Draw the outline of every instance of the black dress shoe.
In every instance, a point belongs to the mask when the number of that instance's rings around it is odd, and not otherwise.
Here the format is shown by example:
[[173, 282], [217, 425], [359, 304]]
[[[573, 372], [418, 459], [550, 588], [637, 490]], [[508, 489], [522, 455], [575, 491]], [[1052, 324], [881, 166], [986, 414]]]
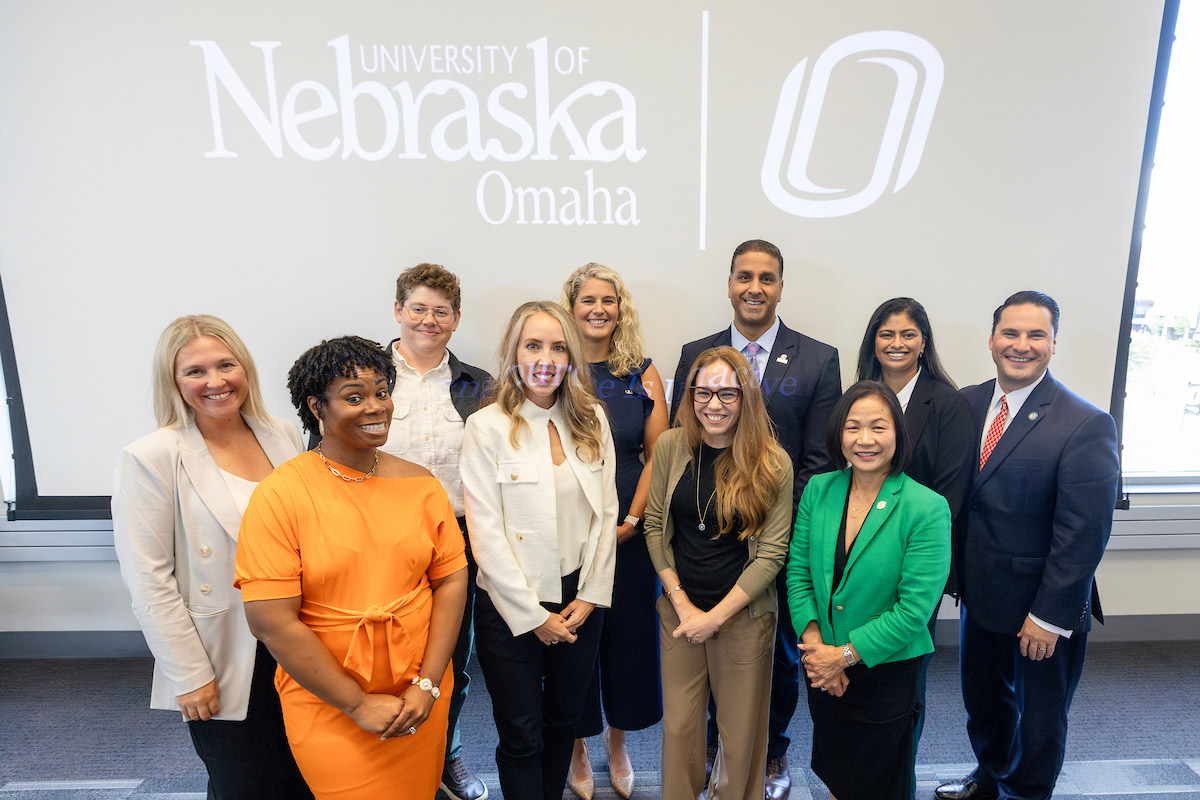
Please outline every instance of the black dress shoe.
[[935, 796], [941, 800], [995, 800], [999, 796], [995, 790], [986, 790], [969, 777], [959, 781], [946, 783], [939, 786], [935, 789]]
[[451, 800], [488, 800], [488, 790], [483, 781], [469, 771], [460, 756], [445, 763], [440, 788]]
[[768, 758], [765, 777], [764, 792], [765, 800], [786, 800], [790, 797], [791, 778], [786, 755], [779, 758]]

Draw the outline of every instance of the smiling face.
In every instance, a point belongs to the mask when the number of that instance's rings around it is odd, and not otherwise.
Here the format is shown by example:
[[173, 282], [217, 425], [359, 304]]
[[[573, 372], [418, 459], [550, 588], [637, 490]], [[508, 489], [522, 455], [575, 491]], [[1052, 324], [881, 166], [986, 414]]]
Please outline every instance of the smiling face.
[[566, 375], [570, 362], [566, 340], [561, 324], [552, 316], [542, 311], [529, 316], [522, 328], [517, 345], [516, 366], [526, 397], [540, 407], [549, 408], [554, 404], [558, 389]]
[[440, 359], [460, 321], [461, 313], [453, 310], [451, 303], [442, 293], [422, 284], [409, 292], [403, 304], [396, 302], [394, 306], [395, 317], [401, 328], [401, 347], [423, 358], [433, 358]]
[[774, 323], [777, 305], [781, 297], [782, 289], [781, 267], [776, 258], [768, 253], [748, 251], [736, 258], [728, 282], [728, 296], [731, 302], [737, 327], [748, 339], [755, 340]]
[[585, 340], [601, 343], [609, 345], [619, 319], [619, 308], [616, 290], [610, 282], [599, 278], [590, 278], [581, 286], [572, 308], [572, 314]]
[[[740, 416], [742, 399], [739, 391], [737, 399], [732, 402], [723, 402], [721, 396], [731, 389], [740, 390], [741, 386], [733, 367], [723, 360], [716, 360], [702, 367], [696, 373], [691, 393], [695, 415], [702, 428], [704, 442], [713, 448], [724, 448], [730, 446]], [[713, 394], [705, 403], [696, 397], [696, 389], [706, 389]]]
[[860, 475], [886, 476], [890, 471], [896, 448], [895, 424], [888, 406], [878, 395], [869, 395], [861, 398], [852, 404], [842, 431], [842, 453], [854, 471]]
[[1056, 341], [1050, 311], [1042, 306], [1031, 303], [1023, 303], [1004, 308], [988, 342], [997, 370], [997, 379], [1002, 390], [1007, 393], [1031, 385], [1044, 374], [1055, 351]]
[[875, 355], [880, 365], [884, 378], [890, 381], [898, 379], [906, 382], [917, 372], [920, 355], [924, 352], [925, 340], [918, 326], [908, 313], [901, 312], [888, 317], [877, 329], [875, 337]]
[[335, 377], [325, 389], [323, 405], [314, 397], [308, 397], [309, 407], [324, 423], [324, 441], [333, 442], [335, 446], [353, 449], [376, 448], [386, 443], [393, 407], [386, 376], [380, 375], [373, 369], [359, 369], [356, 377]]
[[181, 348], [175, 358], [175, 383], [185, 403], [192, 409], [199, 425], [210, 420], [226, 420], [236, 418], [248, 393], [246, 376], [242, 366], [229, 348], [220, 340], [211, 336], [200, 336]]

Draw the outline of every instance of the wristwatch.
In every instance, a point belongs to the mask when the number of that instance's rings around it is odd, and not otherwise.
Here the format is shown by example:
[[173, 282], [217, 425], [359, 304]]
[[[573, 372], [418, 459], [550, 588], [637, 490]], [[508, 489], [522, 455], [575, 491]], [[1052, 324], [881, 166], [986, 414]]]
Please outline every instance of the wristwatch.
[[428, 678], [413, 677], [410, 684], [417, 686], [423, 691], [429, 692], [436, 701], [440, 696], [440, 689]]
[[624, 522], [628, 524], [632, 527], [636, 527], [640, 523], [640, 518], [632, 515], [628, 515], [625, 519]]

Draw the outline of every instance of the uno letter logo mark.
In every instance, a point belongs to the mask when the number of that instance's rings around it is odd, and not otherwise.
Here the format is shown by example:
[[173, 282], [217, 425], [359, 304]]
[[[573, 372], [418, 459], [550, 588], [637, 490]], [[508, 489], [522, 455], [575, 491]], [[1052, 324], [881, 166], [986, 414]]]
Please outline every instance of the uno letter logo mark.
[[[921, 158], [944, 77], [944, 67], [940, 55], [929, 42], [913, 34], [894, 31], [874, 31], [851, 35], [832, 44], [814, 62], [803, 102], [799, 103], [809, 59], [801, 60], [787, 76], [781, 90], [761, 172], [761, 185], [768, 199], [781, 210], [800, 217], [827, 218], [848, 215], [868, 207], [883, 195], [894, 170], [896, 175], [893, 193], [897, 192], [913, 177]], [[850, 196], [829, 197], [847, 190], [816, 185], [807, 175], [814, 139], [832, 71], [840, 61], [867, 52], [873, 54], [857, 60], [885, 65], [895, 73], [897, 85], [871, 177], [865, 187]], [[799, 117], [790, 154], [785, 166], [785, 153], [798, 107]], [[917, 64], [924, 70], [924, 82], [917, 97], [919, 76]], [[894, 169], [899, 156], [899, 169]]]

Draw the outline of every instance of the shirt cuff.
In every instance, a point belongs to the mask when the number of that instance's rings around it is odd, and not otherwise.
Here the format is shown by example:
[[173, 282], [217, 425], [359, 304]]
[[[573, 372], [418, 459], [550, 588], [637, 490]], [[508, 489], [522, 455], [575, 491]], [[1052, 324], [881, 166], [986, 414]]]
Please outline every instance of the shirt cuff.
[[1071, 637], [1072, 631], [1050, 624], [1042, 620], [1031, 613], [1028, 616], [1030, 620], [1043, 629], [1068, 639]]

